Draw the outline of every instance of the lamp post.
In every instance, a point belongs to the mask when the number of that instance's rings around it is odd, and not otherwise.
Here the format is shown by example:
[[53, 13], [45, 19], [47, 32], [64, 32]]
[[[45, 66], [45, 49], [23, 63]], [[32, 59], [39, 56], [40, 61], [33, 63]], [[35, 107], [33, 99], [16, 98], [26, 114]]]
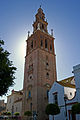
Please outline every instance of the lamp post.
[[12, 104], [12, 118], [13, 116], [14, 110], [14, 106]]
[[67, 108], [66, 104], [67, 96], [64, 96], [65, 108], [65, 114], [66, 120], [68, 120], [67, 117]]

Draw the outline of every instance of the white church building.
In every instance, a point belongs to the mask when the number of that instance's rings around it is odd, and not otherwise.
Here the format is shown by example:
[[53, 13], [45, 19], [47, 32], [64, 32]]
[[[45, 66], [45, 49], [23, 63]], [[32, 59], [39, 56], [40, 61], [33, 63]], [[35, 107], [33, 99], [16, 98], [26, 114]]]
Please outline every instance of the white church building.
[[[52, 87], [49, 92], [49, 103], [54, 103], [58, 104], [58, 105], [60, 109], [60, 114], [56, 115], [54, 115], [54, 120], [80, 120], [80, 116], [79, 114], [75, 115], [72, 116], [71, 112], [72, 106], [73, 105], [79, 102], [80, 102], [80, 64], [75, 66], [74, 65], [73, 70], [74, 76], [68, 78], [61, 81], [58, 81], [54, 82], [53, 86]], [[49, 120], [53, 120], [53, 116], [50, 115], [49, 118]]]

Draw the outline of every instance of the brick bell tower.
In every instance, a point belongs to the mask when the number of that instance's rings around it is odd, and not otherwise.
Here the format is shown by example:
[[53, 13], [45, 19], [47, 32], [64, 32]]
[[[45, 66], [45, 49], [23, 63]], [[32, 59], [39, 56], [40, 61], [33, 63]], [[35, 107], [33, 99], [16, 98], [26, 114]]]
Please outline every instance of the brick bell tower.
[[41, 6], [38, 10], [37, 14], [35, 16], [35, 22], [33, 24], [33, 33], [30, 37], [28, 33], [28, 39], [26, 40], [27, 44], [25, 60], [24, 80], [23, 91], [24, 93], [23, 98], [22, 109], [22, 113], [23, 115], [25, 111], [32, 111], [33, 114], [35, 114], [37, 113], [38, 120], [41, 120], [46, 119], [45, 109], [47, 104], [48, 104], [48, 94], [49, 90], [54, 82], [57, 78], [56, 77], [56, 62], [55, 58], [54, 41], [54, 37], [48, 33], [47, 26], [48, 24], [46, 20], [45, 22], [45, 14], [44, 14], [42, 9]]

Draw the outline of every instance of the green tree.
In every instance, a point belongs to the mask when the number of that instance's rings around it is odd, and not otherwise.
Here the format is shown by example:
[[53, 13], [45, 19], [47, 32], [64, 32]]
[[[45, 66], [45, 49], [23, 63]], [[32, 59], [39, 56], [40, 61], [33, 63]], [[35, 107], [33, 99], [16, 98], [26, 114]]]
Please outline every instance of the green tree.
[[3, 112], [2, 115], [7, 115], [7, 112]]
[[17, 112], [13, 114], [16, 116], [19, 116], [19, 112]]
[[80, 103], [77, 103], [73, 105], [72, 108], [72, 114], [80, 114]]
[[7, 112], [7, 114], [6, 115], [10, 116], [11, 114], [11, 112]]
[[56, 115], [60, 113], [60, 110], [57, 104], [53, 104], [51, 103], [46, 106], [46, 110], [45, 111], [47, 115]]
[[31, 111], [28, 111], [24, 112], [24, 115], [27, 116], [31, 116], [32, 114], [32, 112]]
[[1, 96], [7, 93], [8, 90], [10, 86], [14, 85], [14, 78], [15, 80], [14, 74], [16, 69], [17, 68], [13, 66], [12, 61], [9, 60], [9, 56], [10, 54], [7, 50], [3, 50], [5, 49], [1, 46], [4, 45], [4, 41], [2, 40], [0, 40], [0, 96]]

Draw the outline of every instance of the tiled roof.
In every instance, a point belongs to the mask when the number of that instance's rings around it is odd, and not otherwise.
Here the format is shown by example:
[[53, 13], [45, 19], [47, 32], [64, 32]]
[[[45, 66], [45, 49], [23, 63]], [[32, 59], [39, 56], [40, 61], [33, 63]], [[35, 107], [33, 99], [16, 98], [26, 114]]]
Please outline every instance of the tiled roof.
[[63, 86], [66, 87], [75, 88], [75, 84], [74, 77], [73, 75], [72, 77], [70, 77], [60, 81], [58, 81], [56, 82]]

